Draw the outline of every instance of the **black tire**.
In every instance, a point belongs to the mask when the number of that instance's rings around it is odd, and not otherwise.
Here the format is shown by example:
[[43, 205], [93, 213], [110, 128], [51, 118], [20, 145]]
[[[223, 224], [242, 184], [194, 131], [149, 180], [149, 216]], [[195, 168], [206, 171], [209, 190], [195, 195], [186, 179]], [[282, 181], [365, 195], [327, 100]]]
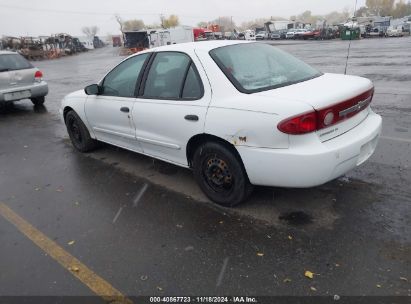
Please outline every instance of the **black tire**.
[[79, 116], [72, 110], [67, 113], [65, 117], [65, 121], [68, 133], [72, 143], [75, 148], [79, 151], [84, 153], [89, 152], [93, 150], [98, 146], [98, 142], [91, 138], [90, 134], [87, 128], [84, 124]]
[[41, 97], [31, 98], [32, 103], [36, 106], [43, 105], [45, 101], [45, 97], [43, 96]]
[[202, 191], [213, 201], [225, 207], [233, 207], [243, 202], [248, 198], [252, 191], [253, 187], [250, 183], [240, 158], [232, 152], [230, 148], [222, 144], [215, 142], [208, 142], [198, 147], [193, 156], [193, 166], [194, 176]]

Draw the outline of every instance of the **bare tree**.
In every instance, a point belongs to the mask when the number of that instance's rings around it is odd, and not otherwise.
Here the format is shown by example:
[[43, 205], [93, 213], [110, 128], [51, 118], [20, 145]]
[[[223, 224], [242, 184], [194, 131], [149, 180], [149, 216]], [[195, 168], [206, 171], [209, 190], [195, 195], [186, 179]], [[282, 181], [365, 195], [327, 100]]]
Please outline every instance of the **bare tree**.
[[240, 27], [240, 30], [254, 29], [264, 27], [264, 24], [270, 19], [266, 18], [257, 18], [257, 19], [241, 23]]
[[335, 11], [323, 16], [317, 16], [319, 17], [327, 21], [327, 23], [331, 25], [335, 25], [346, 22], [350, 17], [351, 13], [347, 10], [349, 9], [345, 9], [341, 12], [339, 12]]
[[87, 26], [89, 27], [84, 27], [83, 26], [82, 31], [86, 36], [90, 37], [94, 37], [99, 32], [99, 28], [96, 26]]
[[408, 1], [407, 4], [404, 0], [400, 0], [400, 1], [396, 3], [395, 7], [392, 12], [392, 16], [396, 18], [399, 18], [411, 15], [411, 1]]
[[220, 30], [223, 32], [233, 31], [236, 27], [235, 23], [230, 16], [224, 16], [216, 19], [211, 22], [213, 24], [217, 24], [220, 26]]
[[365, 6], [361, 6], [363, 7], [358, 8], [355, 13], [355, 16], [353, 17], [364, 17], [369, 15], [369, 11], [367, 7]]
[[372, 13], [376, 15], [387, 16], [385, 15], [390, 15], [394, 7], [395, 0], [366, 0], [366, 5], [370, 11]]
[[120, 30], [123, 34], [124, 30], [124, 26], [122, 18], [118, 15], [115, 15], [115, 18], [120, 27]]

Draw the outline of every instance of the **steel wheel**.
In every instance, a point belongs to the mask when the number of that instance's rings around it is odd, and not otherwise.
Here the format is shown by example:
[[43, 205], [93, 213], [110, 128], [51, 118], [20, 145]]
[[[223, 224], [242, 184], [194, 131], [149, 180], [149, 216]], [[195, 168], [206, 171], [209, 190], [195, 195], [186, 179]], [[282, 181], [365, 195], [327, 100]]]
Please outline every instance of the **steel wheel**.
[[216, 155], [210, 157], [204, 160], [203, 165], [203, 175], [208, 185], [216, 192], [229, 194], [234, 187], [234, 183], [235, 181], [226, 162], [220, 158]]
[[201, 189], [211, 200], [221, 205], [228, 207], [232, 207], [239, 204], [248, 198], [252, 191], [252, 186], [249, 181], [241, 160], [234, 147], [230, 147], [228, 143], [207, 142], [198, 147], [195, 152], [193, 158], [193, 166], [194, 176]]

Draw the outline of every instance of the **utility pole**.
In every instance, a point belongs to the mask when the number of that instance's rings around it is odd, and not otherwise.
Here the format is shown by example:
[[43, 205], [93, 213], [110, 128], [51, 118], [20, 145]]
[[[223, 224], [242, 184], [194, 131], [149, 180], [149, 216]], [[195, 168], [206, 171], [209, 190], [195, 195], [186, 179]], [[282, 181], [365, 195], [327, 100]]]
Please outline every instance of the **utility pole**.
[[233, 31], [234, 30], [233, 25], [233, 16], [231, 16], [231, 31]]
[[164, 28], [164, 15], [161, 13], [160, 15], [161, 27]]

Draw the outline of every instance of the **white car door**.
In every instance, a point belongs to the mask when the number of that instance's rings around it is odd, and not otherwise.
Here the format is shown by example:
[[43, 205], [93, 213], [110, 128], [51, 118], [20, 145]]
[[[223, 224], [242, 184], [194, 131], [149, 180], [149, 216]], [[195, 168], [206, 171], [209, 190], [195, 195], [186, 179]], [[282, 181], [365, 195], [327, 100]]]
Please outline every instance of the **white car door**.
[[182, 165], [187, 165], [186, 150], [187, 143], [192, 136], [203, 133], [206, 114], [211, 97], [211, 89], [204, 71], [195, 54], [188, 54], [180, 52], [167, 52], [156, 52], [144, 74], [140, 91], [132, 112], [133, 120], [136, 126], [136, 136], [143, 148], [145, 154]]
[[131, 114], [136, 100], [135, 95], [139, 81], [139, 77], [149, 55], [147, 53], [132, 57], [122, 62], [106, 75], [99, 87], [100, 91], [98, 95], [92, 95], [88, 96], [85, 106], [85, 111], [87, 119], [97, 139], [111, 144], [133, 150], [139, 152], [143, 151], [135, 136], [135, 128]]

